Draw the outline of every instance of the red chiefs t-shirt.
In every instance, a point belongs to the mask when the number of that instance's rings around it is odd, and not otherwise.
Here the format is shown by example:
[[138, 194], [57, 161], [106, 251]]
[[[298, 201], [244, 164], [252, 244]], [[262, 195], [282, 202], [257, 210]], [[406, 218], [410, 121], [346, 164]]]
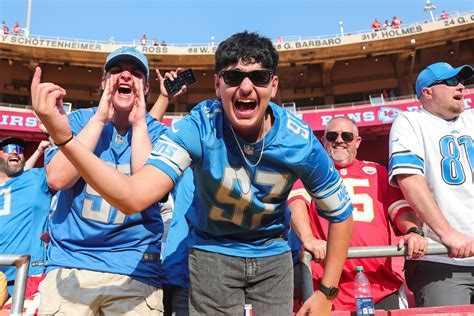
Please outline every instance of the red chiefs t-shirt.
[[[344, 168], [337, 168], [350, 194], [354, 208], [353, 215], [353, 230], [350, 247], [381, 246], [394, 244], [394, 234], [391, 227], [390, 218], [393, 220], [403, 212], [410, 209], [400, 190], [389, 185], [388, 180], [387, 169], [383, 166], [373, 162], [355, 160], [352, 164]], [[336, 310], [355, 310], [355, 301], [353, 291], [353, 284], [356, 266], [363, 266], [365, 273], [371, 284], [374, 303], [395, 292], [400, 288], [403, 282], [403, 277], [392, 269], [392, 258], [363, 258], [359, 259], [347, 259], [344, 266], [339, 285], [340, 291], [338, 297], [333, 301], [333, 305]], [[299, 180], [294, 186], [289, 199], [289, 204], [296, 199], [304, 200], [308, 207], [313, 235], [318, 239], [327, 240], [328, 230], [328, 221], [318, 216], [314, 203], [304, 189], [302, 184]], [[316, 290], [323, 275], [324, 265], [312, 262], [313, 283]]]

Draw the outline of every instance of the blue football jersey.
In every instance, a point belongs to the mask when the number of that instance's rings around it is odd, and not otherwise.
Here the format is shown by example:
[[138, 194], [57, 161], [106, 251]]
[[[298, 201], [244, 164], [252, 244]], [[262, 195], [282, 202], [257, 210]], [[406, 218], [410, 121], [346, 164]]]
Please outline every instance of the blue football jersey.
[[[113, 207], [100, 196], [93, 188], [80, 178], [71, 188], [60, 192], [56, 209], [51, 219], [49, 228], [51, 236], [51, 242], [48, 250], [47, 271], [61, 267], [75, 268], [128, 275], [142, 282], [156, 286], [161, 286], [161, 274], [160, 253], [163, 225], [159, 209], [160, 205], [156, 203], [138, 214], [126, 215]], [[124, 174], [130, 174], [131, 162], [131, 147], [132, 131], [130, 127], [125, 135], [120, 135], [110, 121], [104, 128], [94, 152], [98, 157]], [[73, 134], [78, 134], [84, 127], [97, 110], [96, 108], [73, 111], [69, 116], [69, 120]], [[167, 128], [147, 114], [147, 122], [149, 135], [152, 142], [157, 140]], [[57, 146], [48, 152], [46, 162], [49, 163], [57, 150]]]
[[168, 174], [175, 183], [187, 167], [191, 166], [194, 176], [195, 194], [191, 207], [186, 216], [190, 225], [190, 246], [202, 250], [243, 257], [263, 257], [280, 254], [289, 250], [288, 239], [288, 231], [290, 215], [287, 205], [287, 198], [294, 182], [300, 178], [316, 202], [320, 215], [334, 222], [342, 221], [352, 213], [352, 206], [344, 185], [331, 160], [307, 124], [292, 114], [271, 102], [269, 107], [273, 114], [274, 122], [272, 127], [262, 140], [256, 143], [248, 143], [237, 135], [234, 135], [223, 111], [220, 99], [204, 101], [197, 105], [188, 116], [177, 122], [156, 143], [147, 163], [156, 167]]
[[[22, 174], [9, 180], [0, 186], [0, 254], [27, 254], [31, 256], [29, 275], [34, 275], [44, 273], [45, 245], [40, 239], [41, 234], [46, 230], [46, 225], [50, 209], [51, 197], [47, 183], [45, 168], [37, 168], [24, 171]], [[0, 267], [0, 271], [4, 272], [9, 280], [14, 280], [16, 267]]]
[[188, 255], [188, 244], [189, 226], [186, 220], [185, 216], [191, 205], [194, 195], [194, 186], [192, 170], [187, 169], [173, 191], [174, 200], [173, 217], [166, 240], [166, 245], [163, 252], [163, 259], [162, 263], [163, 275], [163, 283], [177, 285], [184, 288], [188, 288], [189, 284]]

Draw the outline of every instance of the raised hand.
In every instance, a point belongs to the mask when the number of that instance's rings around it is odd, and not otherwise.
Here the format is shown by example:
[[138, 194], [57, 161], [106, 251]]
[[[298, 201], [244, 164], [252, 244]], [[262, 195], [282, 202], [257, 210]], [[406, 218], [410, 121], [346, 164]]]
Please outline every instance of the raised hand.
[[182, 72], [183, 68], [178, 68], [174, 71], [168, 72], [167, 71], [163, 77], [158, 69], [156, 69], [156, 73], [158, 78], [160, 82], [160, 94], [165, 97], [169, 99], [170, 102], [177, 98], [178, 96], [182, 95], [187, 92], [187, 87], [183, 86], [178, 92], [172, 95], [168, 95], [168, 93], [164, 85], [164, 80], [167, 78], [171, 80], [172, 82], [177, 77], [178, 73]]
[[70, 138], [72, 133], [69, 124], [68, 118], [63, 107], [63, 100], [66, 95], [66, 90], [59, 86], [52, 83], [41, 83], [41, 68], [37, 67], [35, 71], [31, 85], [32, 106], [34, 111], [40, 120], [44, 125], [55, 143], [59, 144], [65, 142]]
[[[158, 98], [152, 108], [150, 109], [149, 114], [156, 119], [161, 122], [163, 118], [169, 103], [179, 96], [187, 92], [187, 87], [183, 86], [178, 92], [173, 95], [169, 96], [167, 91], [164, 85], [165, 78], [160, 73], [159, 69], [156, 69], [157, 76], [160, 81], [160, 94]], [[173, 80], [177, 77], [178, 71], [179, 73], [182, 69], [177, 67], [176, 71], [169, 72], [165, 73], [165, 77], [171, 79], [169, 80]]]
[[134, 95], [134, 102], [133, 107], [129, 114], [129, 122], [132, 127], [136, 126], [140, 124], [146, 124], [146, 105], [144, 91], [144, 84], [143, 80], [135, 77], [133, 77], [133, 83], [132, 92]]
[[108, 76], [105, 80], [105, 86], [99, 104], [98, 109], [95, 115], [101, 122], [105, 124], [109, 122], [112, 118], [114, 114], [113, 97], [117, 89], [117, 82], [113, 82], [112, 76]]
[[47, 140], [42, 140], [38, 146], [37, 149], [38, 152], [43, 153], [51, 146], [51, 143]]

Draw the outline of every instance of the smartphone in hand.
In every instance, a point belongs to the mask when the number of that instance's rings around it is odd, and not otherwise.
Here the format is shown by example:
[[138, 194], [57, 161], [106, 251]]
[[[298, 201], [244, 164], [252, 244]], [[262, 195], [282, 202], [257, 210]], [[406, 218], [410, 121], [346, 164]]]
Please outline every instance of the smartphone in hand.
[[195, 83], [196, 83], [196, 79], [192, 69], [188, 69], [184, 71], [177, 74], [177, 78], [175, 78], [172, 82], [170, 79], [166, 78], [164, 81], [164, 85], [169, 95], [172, 95], [178, 92], [184, 85], [189, 86]]

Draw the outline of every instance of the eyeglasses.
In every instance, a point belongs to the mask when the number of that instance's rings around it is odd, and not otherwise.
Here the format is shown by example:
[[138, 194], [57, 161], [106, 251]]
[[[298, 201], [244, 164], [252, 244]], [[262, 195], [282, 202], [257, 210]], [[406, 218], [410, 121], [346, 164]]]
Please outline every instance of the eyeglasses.
[[459, 83], [464, 84], [464, 80], [462, 78], [458, 77], [453, 77], [451, 78], [446, 79], [442, 80], [439, 80], [432, 83], [429, 87], [431, 87], [435, 85], [443, 84], [448, 86], [453, 87], [457, 86]]
[[14, 152], [12, 151], [16, 151], [17, 154], [20, 154], [24, 152], [24, 147], [20, 145], [16, 144], [8, 144], [4, 146], [1, 149], [3, 152], [9, 154]]
[[223, 78], [224, 82], [228, 85], [234, 87], [239, 86], [246, 77], [250, 79], [255, 86], [265, 86], [269, 83], [271, 78], [272, 78], [273, 72], [269, 70], [256, 70], [248, 72], [244, 72], [239, 70], [227, 70], [225, 71], [221, 71], [220, 74]]
[[354, 139], [354, 134], [350, 132], [340, 132], [342, 133], [334, 132], [327, 132], [325, 135], [326, 140], [332, 142], [336, 141], [336, 140], [340, 134], [342, 139], [345, 142], [352, 142]]

